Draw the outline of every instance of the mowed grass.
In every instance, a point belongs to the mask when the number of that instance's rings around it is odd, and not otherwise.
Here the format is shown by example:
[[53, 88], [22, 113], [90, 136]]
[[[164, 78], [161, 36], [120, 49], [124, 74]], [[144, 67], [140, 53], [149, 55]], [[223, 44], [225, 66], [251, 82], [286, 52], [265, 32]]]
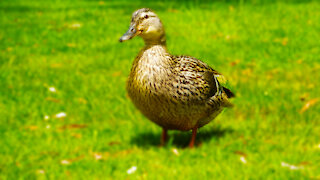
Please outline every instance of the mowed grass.
[[[162, 2], [146, 3], [94, 1], [49, 1], [0, 1], [0, 175], [0, 179], [195, 179], [200, 177], [207, 179], [320, 179], [320, 101], [319, 97], [320, 77], [320, 5], [319, 1], [293, 2], [281, 1], [263, 2], [257, 1], [236, 3], [218, 2], [214, 3], [184, 2]], [[190, 138], [190, 132], [171, 131], [168, 146], [159, 147], [161, 128], [150, 122], [135, 108], [126, 95], [125, 84], [134, 58], [143, 45], [143, 41], [139, 38], [120, 44], [117, 39], [128, 29], [132, 11], [142, 7], [151, 7], [159, 15], [166, 28], [168, 48], [172, 54], [180, 54], [191, 55], [202, 60], [226, 76], [229, 81], [228, 85], [235, 93], [237, 97], [233, 100], [234, 108], [226, 110], [208, 125], [200, 129], [197, 138], [198, 146], [193, 149], [185, 148]], [[61, 119], [54, 116], [62, 111], [67, 116]], [[137, 170], [130, 174], [126, 171], [135, 166]], [[57, 92], [49, 91], [53, 86]]]

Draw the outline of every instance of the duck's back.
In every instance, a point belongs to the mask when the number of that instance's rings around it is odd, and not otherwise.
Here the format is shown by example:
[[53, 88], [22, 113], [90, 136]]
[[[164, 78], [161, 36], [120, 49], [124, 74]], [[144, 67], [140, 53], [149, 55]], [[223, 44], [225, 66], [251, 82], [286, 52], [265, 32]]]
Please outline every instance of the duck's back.
[[228, 100], [227, 96], [217, 80], [216, 76], [220, 74], [201, 61], [192, 57], [184, 56], [172, 56], [167, 53], [160, 54], [158, 48], [153, 49], [148, 49], [141, 52], [134, 62], [128, 81], [127, 87], [129, 96], [138, 109], [151, 120], [161, 126], [167, 129], [172, 129], [187, 130], [192, 129], [198, 122], [198, 126], [203, 126], [209, 122], [222, 111], [223, 107], [228, 105]]

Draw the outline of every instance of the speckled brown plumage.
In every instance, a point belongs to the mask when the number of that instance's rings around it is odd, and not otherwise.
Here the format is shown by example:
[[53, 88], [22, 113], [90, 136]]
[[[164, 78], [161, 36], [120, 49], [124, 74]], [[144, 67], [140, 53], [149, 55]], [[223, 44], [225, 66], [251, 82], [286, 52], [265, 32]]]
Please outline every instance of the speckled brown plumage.
[[132, 21], [129, 30], [119, 41], [127, 40], [137, 35], [141, 36], [145, 41], [146, 46], [141, 50], [135, 59], [127, 82], [127, 90], [130, 98], [137, 108], [149, 119], [160, 126], [165, 130], [193, 130], [205, 125], [215, 118], [225, 107], [232, 106], [227, 97], [234, 96], [231, 91], [221, 86], [217, 78], [220, 74], [198, 59], [188, 56], [173, 56], [167, 51], [166, 46], [164, 32], [161, 22], [155, 13], [148, 9], [140, 9], [133, 13]]

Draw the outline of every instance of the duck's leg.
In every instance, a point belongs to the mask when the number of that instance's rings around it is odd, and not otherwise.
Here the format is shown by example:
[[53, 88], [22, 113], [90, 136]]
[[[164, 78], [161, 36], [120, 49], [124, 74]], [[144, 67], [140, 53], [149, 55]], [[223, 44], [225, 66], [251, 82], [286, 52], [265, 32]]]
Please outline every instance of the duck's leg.
[[167, 129], [163, 128], [162, 131], [161, 142], [161, 146], [164, 146], [168, 138], [168, 136]]
[[192, 130], [192, 136], [189, 144], [189, 148], [193, 148], [195, 143], [196, 137], [198, 126], [197, 124]]

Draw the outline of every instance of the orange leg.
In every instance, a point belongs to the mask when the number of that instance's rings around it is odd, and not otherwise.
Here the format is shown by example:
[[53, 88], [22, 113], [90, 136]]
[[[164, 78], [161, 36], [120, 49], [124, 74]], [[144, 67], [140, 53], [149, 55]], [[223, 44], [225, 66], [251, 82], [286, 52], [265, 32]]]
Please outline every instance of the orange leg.
[[196, 137], [198, 126], [196, 125], [192, 130], [192, 136], [189, 144], [189, 148], [193, 148], [195, 143]]
[[167, 129], [163, 128], [162, 131], [161, 142], [161, 146], [164, 146], [168, 138]]

